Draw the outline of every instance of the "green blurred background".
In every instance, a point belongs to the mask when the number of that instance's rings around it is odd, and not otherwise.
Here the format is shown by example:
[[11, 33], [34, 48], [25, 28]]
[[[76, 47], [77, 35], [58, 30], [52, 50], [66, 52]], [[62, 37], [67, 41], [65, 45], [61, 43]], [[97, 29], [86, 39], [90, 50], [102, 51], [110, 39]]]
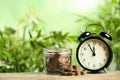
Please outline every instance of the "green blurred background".
[[[0, 72], [39, 72], [44, 71], [44, 65], [43, 48], [52, 47], [63, 47], [72, 48], [73, 50], [73, 56], [72, 62], [73, 64], [77, 64], [76, 58], [75, 55], [76, 47], [78, 46], [79, 42], [77, 38], [85, 28], [85, 26], [91, 23], [102, 24], [106, 26], [107, 32], [108, 32], [112, 35], [113, 39], [112, 43], [108, 41], [112, 47], [114, 56], [113, 60], [111, 64], [108, 69], [109, 70], [119, 70], [120, 68], [120, 62], [119, 60], [120, 56], [119, 52], [120, 52], [119, 46], [120, 48], [120, 41], [119, 43], [120, 38], [119, 33], [120, 35], [120, 0], [11, 0], [13, 1], [5, 0], [0, 0]], [[98, 32], [101, 30], [94, 28], [90, 30]]]
[[[79, 17], [75, 16], [78, 14], [85, 15], [92, 15], [93, 17], [94, 12], [97, 12], [97, 7], [100, 5], [104, 5], [101, 3], [105, 2], [101, 0], [90, 0], [92, 1], [84, 0], [66, 0], [29, 0], [13, 0], [12, 2], [7, 0], [1, 0], [0, 3], [0, 14], [1, 12], [0, 19], [0, 24], [3, 25], [10, 25], [15, 26], [18, 20], [25, 15], [30, 13], [30, 14], [34, 16], [38, 16], [43, 20], [45, 21], [47, 28], [47, 30], [56, 30], [68, 31], [72, 34], [78, 34], [80, 25], [77, 23], [75, 23], [75, 20]], [[68, 27], [70, 28], [66, 29], [64, 29]], [[74, 27], [76, 28], [73, 28]]]

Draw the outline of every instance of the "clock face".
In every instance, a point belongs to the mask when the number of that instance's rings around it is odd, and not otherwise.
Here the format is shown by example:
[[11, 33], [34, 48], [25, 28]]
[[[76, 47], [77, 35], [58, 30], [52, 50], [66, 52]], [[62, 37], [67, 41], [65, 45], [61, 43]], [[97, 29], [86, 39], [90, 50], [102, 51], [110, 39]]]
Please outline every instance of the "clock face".
[[108, 45], [105, 41], [99, 38], [95, 37], [90, 37], [92, 38], [88, 38], [86, 39], [82, 42], [81, 43], [78, 47], [77, 52], [77, 59], [81, 66], [86, 69], [88, 70], [95, 71], [100, 70], [108, 66], [111, 61], [111, 56], [112, 56], [110, 47]]

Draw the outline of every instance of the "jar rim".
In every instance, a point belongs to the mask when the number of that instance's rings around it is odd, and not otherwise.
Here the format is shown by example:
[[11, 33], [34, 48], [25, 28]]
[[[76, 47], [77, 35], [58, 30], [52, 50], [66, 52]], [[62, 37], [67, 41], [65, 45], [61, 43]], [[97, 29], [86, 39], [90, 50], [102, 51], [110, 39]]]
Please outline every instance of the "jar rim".
[[56, 53], [61, 54], [72, 54], [72, 49], [68, 48], [44, 48], [43, 52], [45, 53], [43, 54], [52, 54]]

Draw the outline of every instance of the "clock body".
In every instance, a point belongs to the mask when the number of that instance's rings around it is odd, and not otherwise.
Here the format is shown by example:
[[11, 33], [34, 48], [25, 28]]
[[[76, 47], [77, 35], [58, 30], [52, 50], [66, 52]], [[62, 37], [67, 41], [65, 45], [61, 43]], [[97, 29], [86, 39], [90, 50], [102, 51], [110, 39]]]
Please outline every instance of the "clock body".
[[107, 67], [108, 67], [111, 62], [113, 55], [112, 56], [112, 51], [109, 45], [102, 39], [98, 37], [90, 37], [85, 39], [78, 45], [76, 55], [78, 63], [86, 70], [94, 72], [97, 72]]

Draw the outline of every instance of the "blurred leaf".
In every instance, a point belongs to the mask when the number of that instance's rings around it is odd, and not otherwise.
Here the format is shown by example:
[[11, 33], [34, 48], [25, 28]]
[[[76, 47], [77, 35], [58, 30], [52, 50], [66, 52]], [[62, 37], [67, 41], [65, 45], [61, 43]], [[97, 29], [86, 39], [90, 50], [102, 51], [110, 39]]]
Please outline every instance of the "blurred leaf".
[[31, 39], [30, 42], [31, 45], [34, 49], [35, 47], [35, 45], [32, 39], [33, 38], [31, 33], [30, 32], [29, 30], [29, 35]]
[[29, 30], [29, 34], [30, 38], [33, 38], [31, 32]]
[[36, 39], [37, 38], [41, 37], [41, 31], [40, 29], [37, 33]]
[[14, 30], [14, 29], [9, 27], [5, 27], [5, 31], [4, 32], [8, 35], [15, 34], [16, 30]]
[[31, 29], [35, 30], [38, 25], [36, 24], [38, 23], [36, 23], [33, 21], [32, 20], [33, 28]]
[[11, 57], [10, 52], [6, 51], [3, 51], [3, 53], [6, 57], [10, 58]]
[[112, 2], [112, 4], [116, 4], [117, 2], [117, 0], [111, 0]]
[[70, 34], [68, 32], [64, 34], [63, 37], [64, 38], [65, 38]]
[[21, 24], [25, 22], [25, 18], [23, 17], [24, 18], [20, 18], [18, 22], [20, 23], [18, 24]]
[[40, 41], [36, 43], [38, 44], [38, 45], [44, 48], [45, 47], [46, 47], [43, 42]]
[[117, 48], [120, 46], [120, 42], [117, 43], [113, 45], [115, 46], [112, 47]]
[[2, 38], [2, 31], [0, 29], [0, 35]]
[[44, 24], [46, 24], [43, 20], [38, 17], [35, 18], [41, 23]]
[[115, 31], [116, 33], [119, 32], [120, 32], [120, 26], [118, 27], [117, 27]]

